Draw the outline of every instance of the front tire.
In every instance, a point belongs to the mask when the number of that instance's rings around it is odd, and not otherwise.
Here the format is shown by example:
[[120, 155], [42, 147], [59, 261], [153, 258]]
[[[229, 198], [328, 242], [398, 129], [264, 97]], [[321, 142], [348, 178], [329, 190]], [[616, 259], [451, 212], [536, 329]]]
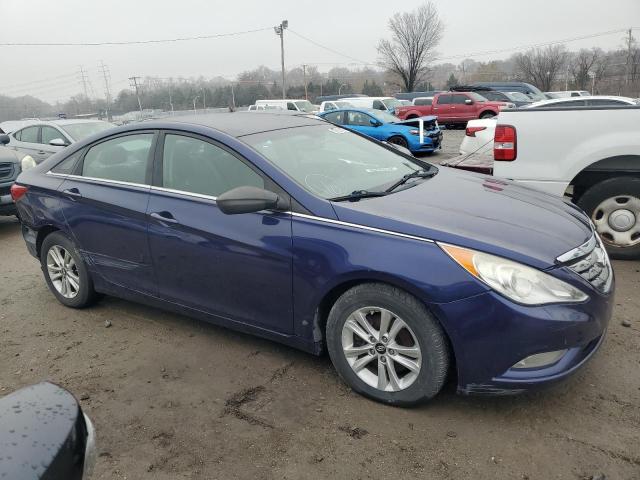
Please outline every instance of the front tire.
[[497, 115], [495, 113], [491, 112], [485, 112], [481, 114], [479, 118], [482, 119], [488, 119], [493, 118]]
[[45, 238], [42, 244], [40, 257], [42, 270], [49, 289], [63, 305], [73, 308], [83, 308], [90, 305], [95, 300], [96, 296], [92, 280], [85, 263], [71, 240], [61, 232], [57, 231], [52, 233]]
[[602, 239], [608, 252], [612, 258], [621, 259], [635, 259], [640, 258], [640, 178], [632, 177], [615, 177], [603, 181], [591, 187], [578, 199], [577, 204], [589, 215]]
[[409, 150], [409, 146], [407, 141], [404, 137], [400, 136], [394, 136], [390, 138], [389, 137], [388, 142], [402, 147], [408, 150]]
[[371, 283], [359, 285], [346, 292], [336, 301], [329, 314], [326, 334], [328, 351], [338, 373], [354, 391], [377, 401], [398, 406], [410, 406], [425, 402], [437, 394], [443, 386], [449, 369], [450, 359], [447, 339], [440, 325], [422, 303], [404, 291], [387, 285]]

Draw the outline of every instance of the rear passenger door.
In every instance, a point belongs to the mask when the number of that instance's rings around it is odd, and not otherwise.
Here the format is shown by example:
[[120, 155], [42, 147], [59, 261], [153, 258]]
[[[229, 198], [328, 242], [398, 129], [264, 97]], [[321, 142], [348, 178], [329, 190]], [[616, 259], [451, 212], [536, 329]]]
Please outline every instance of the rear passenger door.
[[65, 219], [77, 245], [87, 259], [91, 269], [100, 276], [97, 281], [101, 280], [132, 290], [153, 295], [156, 290], [148, 244], [146, 211], [149, 198], [151, 174], [151, 164], [155, 135], [153, 131], [141, 131], [108, 138], [81, 151], [81, 157], [72, 174], [68, 174], [59, 188]]
[[37, 163], [41, 162], [44, 158], [39, 155], [40, 147], [40, 126], [29, 126], [15, 132], [12, 136], [9, 146], [25, 154], [32, 156]]
[[282, 333], [293, 333], [292, 290], [291, 214], [271, 211], [226, 216], [216, 205], [217, 196], [238, 186], [253, 186], [274, 191], [280, 195], [288, 196], [245, 159], [223, 145], [205, 137], [170, 131], [162, 134], [159, 141], [154, 178], [148, 209], [150, 247], [158, 283], [159, 295], [166, 300], [220, 317]]

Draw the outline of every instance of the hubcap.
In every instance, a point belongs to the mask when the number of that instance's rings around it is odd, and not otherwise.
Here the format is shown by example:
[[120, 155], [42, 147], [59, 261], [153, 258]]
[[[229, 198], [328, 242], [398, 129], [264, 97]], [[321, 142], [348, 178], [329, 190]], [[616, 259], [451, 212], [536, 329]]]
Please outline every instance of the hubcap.
[[344, 354], [348, 363], [361, 380], [370, 386], [382, 391], [396, 392], [407, 388], [416, 380], [420, 372], [422, 355], [419, 344], [415, 335], [409, 326], [399, 317], [388, 310], [378, 307], [365, 307], [355, 311], [347, 318], [342, 331], [342, 345]]
[[76, 263], [71, 254], [64, 248], [58, 245], [55, 245], [49, 249], [47, 256], [47, 271], [52, 284], [62, 296], [69, 299], [73, 298], [78, 294], [80, 287], [80, 279]]
[[629, 247], [640, 243], [640, 198], [628, 195], [623, 195], [612, 197], [601, 202], [593, 212], [592, 219], [596, 227], [604, 242], [617, 247]]

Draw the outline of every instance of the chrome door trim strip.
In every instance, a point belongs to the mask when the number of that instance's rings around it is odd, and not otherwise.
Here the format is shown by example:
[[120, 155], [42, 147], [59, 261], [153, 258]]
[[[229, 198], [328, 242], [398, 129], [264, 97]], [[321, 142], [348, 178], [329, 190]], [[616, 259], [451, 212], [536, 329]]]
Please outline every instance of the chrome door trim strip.
[[163, 192], [190, 197], [192, 197], [209, 200], [216, 201], [218, 197], [214, 196], [185, 191], [155, 186], [151, 186], [151, 191]]
[[430, 243], [435, 243], [434, 240], [422, 237], [402, 233], [363, 225], [320, 217], [294, 212], [286, 212], [291, 214], [293, 217], [297, 217], [305, 219], [318, 221], [335, 225], [348, 227], [378, 233], [414, 240]]
[[98, 183], [110, 185], [114, 185], [136, 187], [138, 188], [149, 189], [150, 185], [146, 184], [142, 184], [131, 182], [122, 181], [106, 179], [94, 177], [84, 176], [69, 174], [60, 174], [49, 171], [45, 173], [48, 175], [63, 178], [67, 178], [80, 181], [86, 181], [89, 183]]

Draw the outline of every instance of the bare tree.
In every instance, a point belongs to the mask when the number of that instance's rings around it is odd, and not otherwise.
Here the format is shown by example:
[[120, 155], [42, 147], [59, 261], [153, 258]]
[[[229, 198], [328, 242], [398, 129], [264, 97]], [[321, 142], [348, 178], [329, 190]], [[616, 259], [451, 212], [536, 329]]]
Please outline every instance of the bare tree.
[[590, 50], [586, 49], [582, 49], [575, 55], [570, 64], [570, 69], [576, 88], [580, 90], [585, 90], [589, 88], [591, 75], [595, 74], [594, 70], [600, 62], [603, 55], [602, 50], [595, 48]]
[[516, 64], [517, 68], [524, 79], [530, 81], [544, 91], [549, 91], [562, 70], [566, 63], [567, 55], [564, 45], [553, 45], [543, 49], [539, 48], [534, 49], [515, 55]]
[[425, 77], [430, 64], [435, 58], [435, 50], [442, 37], [444, 26], [440, 19], [435, 5], [430, 1], [410, 12], [396, 13], [389, 21], [388, 26], [391, 31], [391, 40], [384, 39], [379, 42], [378, 49], [380, 57], [380, 65], [399, 77], [402, 87], [409, 92], [413, 91], [415, 86]]

